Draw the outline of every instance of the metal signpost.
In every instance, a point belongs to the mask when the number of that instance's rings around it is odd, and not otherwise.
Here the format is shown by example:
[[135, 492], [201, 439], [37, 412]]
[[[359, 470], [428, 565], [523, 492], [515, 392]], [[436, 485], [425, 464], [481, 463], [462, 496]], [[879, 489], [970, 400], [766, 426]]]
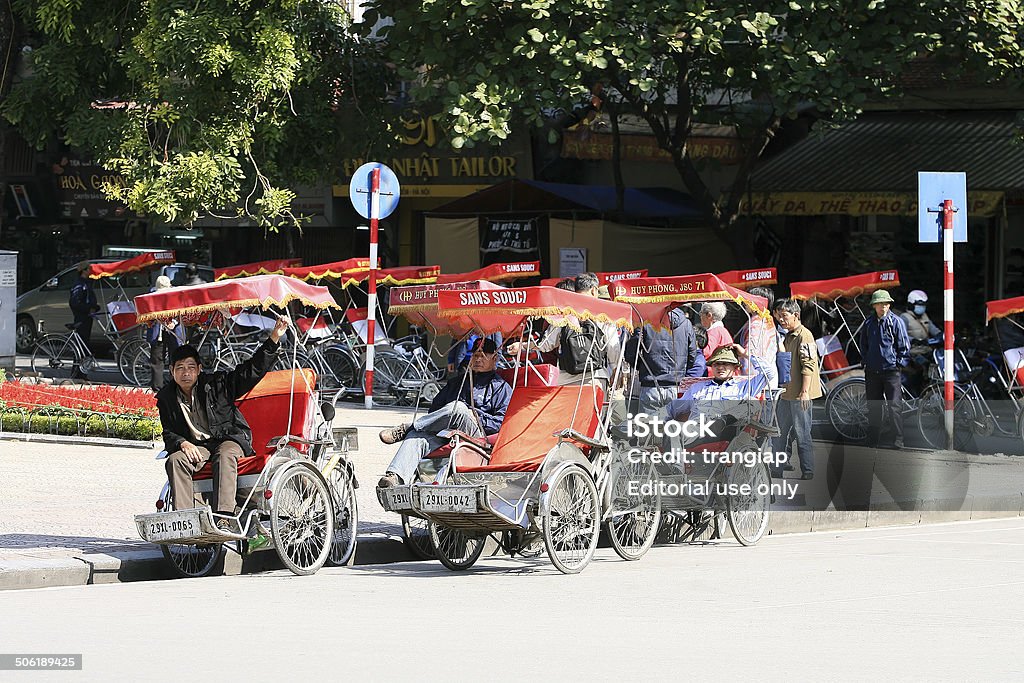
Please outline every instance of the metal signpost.
[[370, 223], [369, 268], [368, 291], [366, 368], [364, 386], [364, 404], [367, 409], [372, 408], [376, 313], [376, 287], [378, 263], [378, 223], [380, 218], [385, 218], [393, 212], [400, 198], [400, 187], [397, 177], [391, 169], [381, 163], [371, 162], [363, 165], [356, 170], [350, 183], [350, 199], [356, 211], [364, 218], [368, 218]]
[[918, 185], [919, 242], [943, 242], [944, 262], [944, 361], [943, 366], [944, 388], [945, 427], [948, 449], [954, 449], [953, 430], [954, 394], [955, 371], [954, 366], [954, 247], [954, 242], [967, 242], [967, 203], [966, 174], [962, 172], [918, 172]]

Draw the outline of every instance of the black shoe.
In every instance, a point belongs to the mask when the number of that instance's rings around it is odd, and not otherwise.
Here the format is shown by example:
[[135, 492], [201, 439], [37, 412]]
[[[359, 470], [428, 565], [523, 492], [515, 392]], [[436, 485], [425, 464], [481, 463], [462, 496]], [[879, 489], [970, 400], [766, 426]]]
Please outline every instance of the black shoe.
[[378, 481], [377, 488], [393, 488], [401, 485], [401, 481], [398, 475], [392, 472], [388, 472]]
[[379, 433], [379, 437], [382, 442], [389, 445], [396, 443], [399, 441], [403, 440], [411, 429], [412, 425], [408, 423], [404, 423], [392, 428], [383, 430]]
[[803, 473], [801, 477], [801, 480], [811, 480], [815, 477], [813, 473]]

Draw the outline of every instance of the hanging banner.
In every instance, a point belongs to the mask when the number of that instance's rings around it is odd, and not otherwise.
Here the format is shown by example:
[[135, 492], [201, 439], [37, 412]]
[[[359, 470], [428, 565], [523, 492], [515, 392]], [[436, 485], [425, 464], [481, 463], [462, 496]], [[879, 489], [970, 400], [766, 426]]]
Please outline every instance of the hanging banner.
[[481, 248], [481, 252], [487, 253], [505, 250], [514, 252], [527, 253], [537, 251], [539, 247], [536, 224], [535, 220], [508, 220], [490, 219], [487, 223]]

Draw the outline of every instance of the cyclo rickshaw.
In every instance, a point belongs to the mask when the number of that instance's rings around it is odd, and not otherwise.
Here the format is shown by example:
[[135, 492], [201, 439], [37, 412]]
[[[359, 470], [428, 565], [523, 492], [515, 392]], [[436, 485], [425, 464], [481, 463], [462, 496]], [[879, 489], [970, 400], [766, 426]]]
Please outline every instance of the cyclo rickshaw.
[[[602, 523], [606, 524], [613, 547], [625, 559], [639, 559], [653, 543], [660, 515], [654, 468], [648, 463], [630, 467], [624, 452], [614, 450], [608, 433], [611, 414], [601, 381], [580, 381], [564, 387], [532, 382], [531, 377], [554, 380], [528, 364], [512, 374], [513, 393], [493, 446], [455, 432], [448, 459], [432, 482], [416, 481], [402, 488], [408, 513], [427, 520], [434, 555], [450, 570], [465, 570], [479, 559], [488, 536], [496, 537], [502, 549], [512, 555], [530, 555], [541, 540], [553, 565], [563, 573], [578, 573], [592, 560]], [[583, 321], [632, 329], [631, 311], [628, 306], [550, 287], [437, 291], [439, 316], [463, 320], [475, 333], [513, 335], [532, 318], [542, 317], [551, 325], [576, 329]], [[581, 380], [593, 377], [600, 361], [591, 344]], [[646, 495], [626, 496], [628, 478], [646, 487]], [[526, 335], [523, 357], [530, 357], [530, 336]], [[611, 377], [613, 386], [621, 369], [621, 357]]]
[[[169, 484], [164, 484], [154, 512], [134, 517], [141, 538], [160, 545], [166, 559], [184, 576], [204, 576], [214, 569], [227, 547], [241, 554], [273, 546], [284, 565], [295, 574], [313, 574], [326, 562], [339, 566], [351, 562], [355, 552], [358, 514], [355, 491], [358, 484], [348, 456], [350, 438], [355, 430], [332, 430], [333, 405], [319, 402], [315, 373], [309, 369], [269, 371], [257, 385], [235, 402], [251, 428], [254, 454], [238, 459], [236, 515], [214, 515], [209, 504], [213, 489], [213, 473], [209, 462], [193, 476], [195, 497], [204, 503], [175, 507]], [[320, 311], [337, 306], [327, 289], [278, 275], [265, 275], [164, 290], [135, 298], [139, 322], [166, 322], [174, 319], [184, 324], [226, 317], [241, 308], [282, 309], [295, 301]], [[229, 518], [238, 533], [217, 527], [216, 521]]]
[[[643, 438], [617, 432], [628, 445], [656, 454], [661, 508], [665, 513], [662, 522], [673, 539], [684, 540], [721, 536], [722, 516], [726, 518], [734, 536], [743, 546], [758, 543], [768, 528], [771, 499], [771, 475], [767, 463], [774, 455], [771, 438], [779, 435], [775, 411], [781, 391], [769, 389], [766, 379], [756, 390], [737, 399], [723, 400], [711, 428], [714, 435], [696, 439], [684, 444], [673, 443], [670, 448], [651, 431]], [[632, 304], [639, 323], [657, 328], [667, 326], [669, 311], [680, 304], [718, 302], [736, 305], [747, 317], [749, 351], [761, 343], [755, 337], [775, 334], [767, 300], [728, 285], [713, 273], [682, 276], [646, 278], [613, 283], [611, 290], [614, 301]], [[707, 378], [688, 378], [679, 387], [680, 397], [689, 386]], [[749, 492], [743, 492], [742, 485], [749, 485]], [[733, 462], [736, 455], [745, 456]]]
[[[463, 341], [474, 329], [473, 321], [465, 316], [441, 316], [438, 312], [438, 291], [493, 290], [502, 289], [502, 286], [486, 280], [471, 281], [396, 287], [390, 291], [389, 311], [392, 315], [404, 317], [409, 323], [427, 331], [432, 338], [430, 354], [438, 337], [450, 336], [454, 342]], [[378, 495], [383, 509], [401, 515], [404, 540], [410, 551], [420, 559], [436, 559], [430, 540], [428, 521], [412, 509], [408, 486], [378, 490]], [[511, 385], [553, 385], [557, 379], [557, 368], [547, 365], [527, 364], [520, 368], [498, 368], [496, 372]], [[418, 481], [429, 483], [435, 480], [439, 468], [446, 464], [451, 448], [450, 443], [429, 454], [421, 462], [417, 470]], [[420, 391], [422, 398], [430, 402], [437, 394], [441, 387], [435, 383], [432, 389], [426, 385]], [[480, 447], [488, 449], [495, 443], [497, 435], [490, 435]], [[416, 403], [418, 414], [420, 401], [418, 396]]]

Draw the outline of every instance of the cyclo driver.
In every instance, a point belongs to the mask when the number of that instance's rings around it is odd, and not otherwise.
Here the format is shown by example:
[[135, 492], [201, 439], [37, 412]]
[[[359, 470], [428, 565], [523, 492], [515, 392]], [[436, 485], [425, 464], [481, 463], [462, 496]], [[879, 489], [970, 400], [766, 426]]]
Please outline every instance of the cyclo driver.
[[[257, 385], [268, 370], [278, 351], [278, 342], [290, 325], [288, 319], [281, 315], [267, 340], [256, 350], [252, 357], [231, 371], [203, 373], [198, 351], [191, 345], [179, 346], [171, 355], [171, 373], [173, 382], [164, 386], [157, 395], [165, 448], [170, 454], [165, 464], [176, 509], [187, 509], [194, 506], [192, 475], [212, 459], [214, 474], [214, 513], [233, 516], [237, 489], [237, 469], [239, 457], [253, 453], [251, 428], [233, 402]], [[230, 520], [218, 517], [216, 524], [222, 530], [233, 532]]]

